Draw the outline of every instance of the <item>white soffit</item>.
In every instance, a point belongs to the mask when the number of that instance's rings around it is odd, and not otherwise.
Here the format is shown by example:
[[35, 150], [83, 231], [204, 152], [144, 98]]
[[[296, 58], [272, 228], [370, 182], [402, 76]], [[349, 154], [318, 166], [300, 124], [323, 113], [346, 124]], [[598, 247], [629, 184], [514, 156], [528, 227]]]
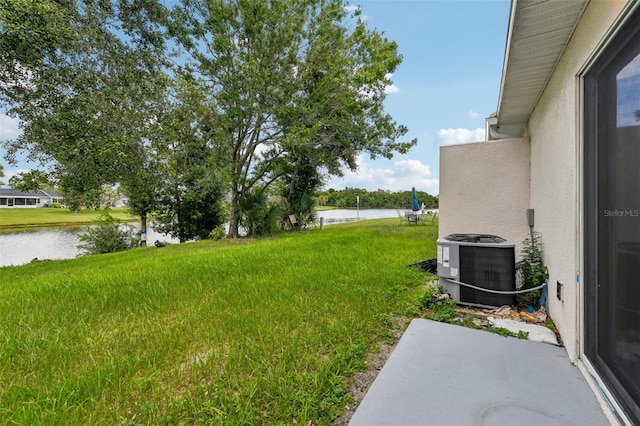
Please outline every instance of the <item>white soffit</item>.
[[511, 12], [498, 107], [496, 131], [504, 135], [521, 136], [531, 113], [542, 93], [557, 63], [564, 51], [589, 0], [512, 0]]

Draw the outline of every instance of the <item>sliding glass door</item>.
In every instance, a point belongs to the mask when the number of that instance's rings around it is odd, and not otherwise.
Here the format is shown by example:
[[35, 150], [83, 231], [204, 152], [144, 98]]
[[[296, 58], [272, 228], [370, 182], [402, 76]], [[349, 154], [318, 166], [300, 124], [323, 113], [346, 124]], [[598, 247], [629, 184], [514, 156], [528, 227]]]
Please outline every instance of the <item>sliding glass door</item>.
[[585, 76], [584, 156], [585, 268], [585, 353], [625, 411], [634, 422], [640, 423], [640, 30], [640, 14], [636, 13]]

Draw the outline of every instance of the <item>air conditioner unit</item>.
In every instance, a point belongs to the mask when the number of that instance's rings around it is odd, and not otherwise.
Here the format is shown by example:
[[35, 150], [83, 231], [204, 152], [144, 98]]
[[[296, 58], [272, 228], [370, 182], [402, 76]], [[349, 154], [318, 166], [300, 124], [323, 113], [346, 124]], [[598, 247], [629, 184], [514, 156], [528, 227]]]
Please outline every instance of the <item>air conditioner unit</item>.
[[456, 303], [481, 307], [496, 307], [515, 304], [515, 294], [505, 294], [515, 291], [515, 246], [499, 236], [484, 234], [452, 234], [437, 240], [437, 270], [440, 284]]

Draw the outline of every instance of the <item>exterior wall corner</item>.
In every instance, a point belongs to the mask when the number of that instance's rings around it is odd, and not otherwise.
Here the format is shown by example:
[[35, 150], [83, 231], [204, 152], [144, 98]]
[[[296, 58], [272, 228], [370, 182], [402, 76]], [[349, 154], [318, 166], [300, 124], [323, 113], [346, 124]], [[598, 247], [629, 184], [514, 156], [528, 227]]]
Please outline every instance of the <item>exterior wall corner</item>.
[[526, 219], [526, 211], [529, 206], [529, 188], [530, 146], [528, 138], [519, 138], [440, 147], [440, 214], [439, 237], [454, 233], [485, 233], [498, 235], [515, 244], [517, 257], [523, 240], [527, 238], [529, 230]]

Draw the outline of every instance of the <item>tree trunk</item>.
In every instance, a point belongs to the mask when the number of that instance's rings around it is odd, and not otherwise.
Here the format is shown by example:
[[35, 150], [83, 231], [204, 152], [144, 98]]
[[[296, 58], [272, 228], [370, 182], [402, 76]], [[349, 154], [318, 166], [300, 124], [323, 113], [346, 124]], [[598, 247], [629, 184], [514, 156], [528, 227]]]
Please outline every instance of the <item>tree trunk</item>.
[[142, 247], [146, 247], [147, 245], [147, 217], [146, 215], [142, 215], [141, 217], [140, 215], [140, 236], [144, 235], [144, 239], [141, 238], [140, 245]]
[[234, 188], [232, 192], [230, 204], [229, 230], [228, 231], [227, 238], [239, 238], [239, 234], [238, 230], [239, 226], [239, 219], [240, 213], [238, 210], [238, 200], [239, 196], [238, 191]]

